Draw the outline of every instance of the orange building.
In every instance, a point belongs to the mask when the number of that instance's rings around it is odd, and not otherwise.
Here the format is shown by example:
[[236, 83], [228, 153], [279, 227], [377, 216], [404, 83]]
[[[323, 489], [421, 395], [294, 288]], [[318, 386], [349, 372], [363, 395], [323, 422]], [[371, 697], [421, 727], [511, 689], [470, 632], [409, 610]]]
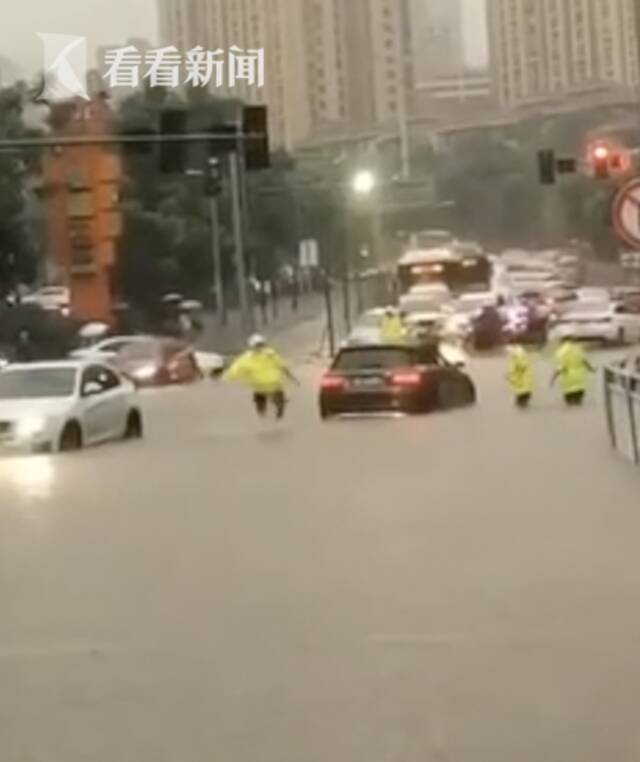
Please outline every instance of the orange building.
[[[48, 150], [43, 163], [43, 181], [49, 256], [70, 289], [72, 315], [79, 320], [112, 322], [113, 270], [116, 260], [117, 242], [121, 234], [121, 217], [119, 209], [119, 192], [122, 175], [120, 156], [117, 147], [102, 144], [58, 146]], [[112, 131], [113, 115], [105, 100], [99, 97], [91, 101], [75, 100], [54, 105], [52, 113], [53, 134], [66, 137], [109, 135]]]

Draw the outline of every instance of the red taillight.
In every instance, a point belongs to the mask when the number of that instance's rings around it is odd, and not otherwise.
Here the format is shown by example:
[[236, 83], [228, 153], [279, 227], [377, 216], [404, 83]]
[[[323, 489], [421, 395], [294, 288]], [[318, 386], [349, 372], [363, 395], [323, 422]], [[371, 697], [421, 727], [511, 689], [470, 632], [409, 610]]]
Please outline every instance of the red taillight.
[[323, 376], [321, 382], [321, 389], [328, 391], [337, 391], [342, 390], [345, 386], [345, 380], [342, 376], [335, 374], [328, 373]]
[[391, 376], [391, 381], [394, 386], [409, 387], [414, 387], [420, 385], [422, 382], [422, 375], [417, 371], [407, 370], [405, 371], [396, 371]]

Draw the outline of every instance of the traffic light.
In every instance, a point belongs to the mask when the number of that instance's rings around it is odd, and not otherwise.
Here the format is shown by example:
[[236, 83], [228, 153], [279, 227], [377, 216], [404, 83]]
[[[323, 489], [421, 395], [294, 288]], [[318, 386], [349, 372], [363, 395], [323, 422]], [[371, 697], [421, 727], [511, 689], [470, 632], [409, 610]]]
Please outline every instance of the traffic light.
[[591, 163], [593, 167], [594, 176], [599, 179], [609, 179], [612, 156], [611, 150], [605, 144], [596, 144], [591, 151]]
[[628, 173], [633, 167], [633, 157], [631, 152], [627, 149], [620, 149], [611, 154], [610, 167], [613, 173]]
[[[176, 174], [184, 172], [187, 156], [187, 143], [182, 141], [162, 142], [160, 146], [159, 161], [160, 171], [164, 173], [172, 173]], [[182, 136], [186, 134], [188, 112], [184, 109], [165, 109], [160, 114], [160, 127], [159, 131], [161, 136]]]
[[211, 157], [208, 162], [208, 172], [205, 185], [205, 192], [207, 196], [212, 197], [220, 195], [222, 191], [222, 167], [220, 159], [216, 157]]
[[555, 152], [551, 149], [543, 149], [538, 151], [538, 163], [540, 182], [544, 185], [551, 185], [555, 184], [556, 178], [556, 161]]
[[270, 167], [270, 156], [268, 122], [268, 114], [267, 107], [251, 105], [243, 107], [243, 121], [242, 130], [245, 135], [250, 134], [256, 136], [244, 139], [245, 151], [245, 163], [247, 170], [265, 169]]

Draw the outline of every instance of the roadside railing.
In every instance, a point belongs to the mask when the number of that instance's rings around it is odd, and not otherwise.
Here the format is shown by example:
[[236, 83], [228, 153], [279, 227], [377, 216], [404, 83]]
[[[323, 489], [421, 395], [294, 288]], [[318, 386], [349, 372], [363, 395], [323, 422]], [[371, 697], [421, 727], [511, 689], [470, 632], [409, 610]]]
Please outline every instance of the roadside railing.
[[606, 366], [604, 372], [605, 406], [608, 430], [613, 448], [626, 458], [637, 465], [640, 465], [640, 372], [638, 372], [639, 361], [634, 358]]

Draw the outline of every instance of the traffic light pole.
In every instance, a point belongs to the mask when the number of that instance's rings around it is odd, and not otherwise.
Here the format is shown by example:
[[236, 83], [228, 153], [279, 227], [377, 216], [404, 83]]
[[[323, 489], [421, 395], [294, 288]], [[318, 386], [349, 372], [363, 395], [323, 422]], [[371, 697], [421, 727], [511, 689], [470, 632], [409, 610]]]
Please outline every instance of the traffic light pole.
[[634, 5], [635, 19], [636, 38], [637, 50], [637, 58], [640, 72], [640, 0], [634, 0], [633, 5]]
[[133, 145], [148, 145], [214, 142], [218, 141], [228, 143], [232, 139], [238, 142], [263, 137], [254, 133], [241, 133], [230, 138], [229, 133], [211, 132], [176, 134], [114, 135], [72, 136], [51, 136], [32, 138], [0, 139], [0, 152], [25, 150], [31, 148], [61, 148], [75, 146], [114, 145], [112, 146]]
[[244, 251], [244, 231], [241, 198], [241, 192], [238, 153], [234, 152], [229, 155], [229, 171], [234, 247], [234, 258], [241, 316], [241, 323], [244, 334], [248, 336], [254, 329], [253, 316], [248, 296], [246, 271]]
[[[246, 163], [244, 154], [241, 144], [238, 143], [237, 161], [238, 175], [239, 201], [241, 214], [243, 241], [248, 241], [250, 232], [250, 211]], [[255, 291], [252, 284], [251, 291], [247, 290], [248, 309], [250, 318], [251, 330], [255, 329]], [[254, 283], [256, 277], [256, 263], [250, 255], [248, 263], [249, 270], [248, 275]], [[264, 309], [264, 295], [263, 293], [264, 283], [260, 280], [260, 301], [261, 309]]]
[[351, 268], [351, 244], [352, 238], [350, 233], [351, 219], [351, 210], [348, 192], [345, 192], [344, 201], [344, 243], [342, 283], [343, 297], [343, 306], [344, 322], [346, 333], [349, 334], [351, 330], [351, 286], [350, 282]]
[[226, 324], [226, 307], [223, 282], [222, 263], [220, 240], [220, 226], [218, 198], [212, 194], [209, 199], [211, 232], [211, 246], [214, 274], [214, 284], [216, 299], [216, 312], [218, 321], [221, 326]]

